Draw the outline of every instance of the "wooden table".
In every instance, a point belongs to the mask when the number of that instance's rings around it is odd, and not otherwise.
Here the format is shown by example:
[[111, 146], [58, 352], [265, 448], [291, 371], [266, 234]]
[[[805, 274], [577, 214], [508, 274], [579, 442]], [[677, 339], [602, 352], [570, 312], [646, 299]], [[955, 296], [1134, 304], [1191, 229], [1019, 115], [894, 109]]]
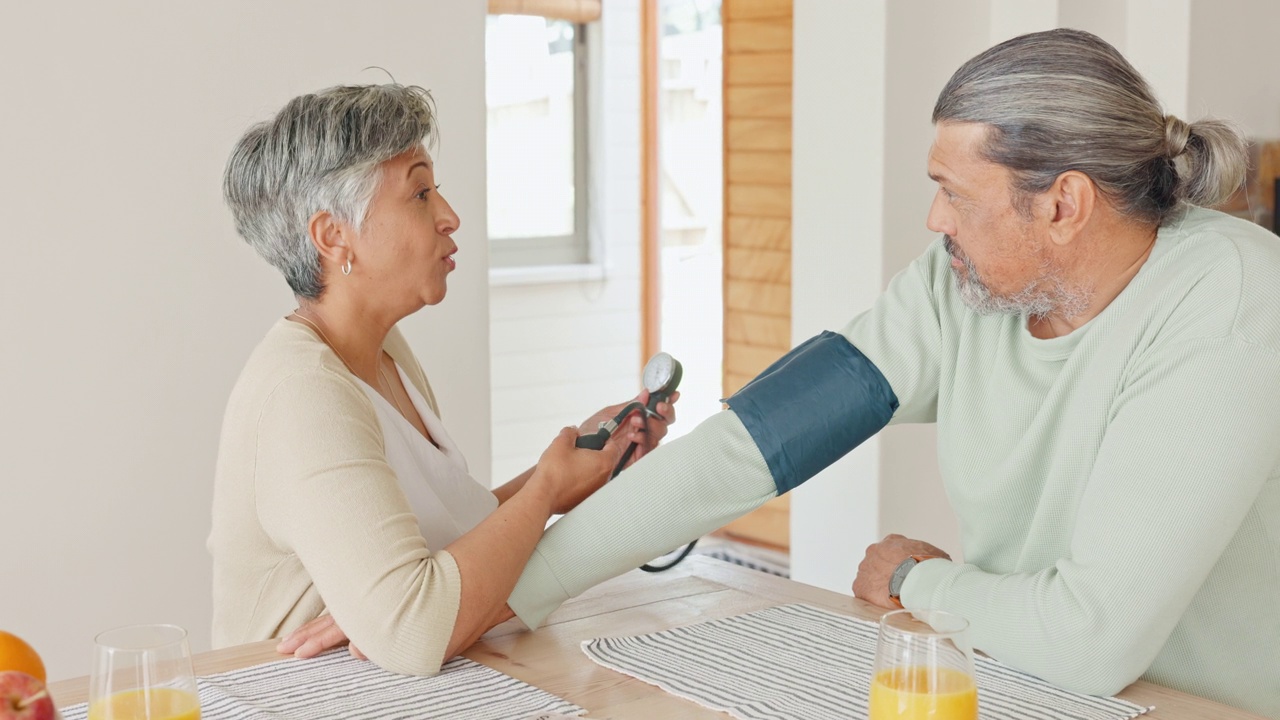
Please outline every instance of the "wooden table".
[[[561, 607], [541, 630], [530, 634], [515, 620], [496, 627], [464, 654], [468, 657], [587, 708], [589, 718], [729, 718], [666, 693], [657, 688], [595, 664], [581, 652], [580, 642], [594, 637], [646, 633], [705, 620], [746, 613], [786, 603], [801, 602], [866, 619], [877, 620], [882, 611], [853, 598], [704, 557], [692, 557], [673, 570], [655, 575], [634, 571], [600, 585]], [[1145, 682], [1137, 682], [1119, 696], [1156, 710], [1145, 717], [1155, 720], [1265, 720], [1259, 716]], [[273, 640], [199, 654], [195, 659], [196, 673], [202, 675], [278, 660]], [[52, 684], [49, 688], [61, 707], [87, 700], [87, 677]]]

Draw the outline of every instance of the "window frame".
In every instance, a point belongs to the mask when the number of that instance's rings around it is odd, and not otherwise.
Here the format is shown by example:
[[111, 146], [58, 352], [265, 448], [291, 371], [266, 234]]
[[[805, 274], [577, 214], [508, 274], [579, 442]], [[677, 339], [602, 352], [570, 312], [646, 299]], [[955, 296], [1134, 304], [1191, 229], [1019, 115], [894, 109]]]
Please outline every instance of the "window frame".
[[590, 174], [589, 109], [589, 65], [590, 57], [587, 47], [588, 24], [581, 22], [572, 23], [574, 28], [573, 45], [573, 115], [574, 229], [572, 233], [552, 236], [519, 236], [503, 238], [489, 237], [490, 269], [506, 272], [555, 266], [587, 265], [593, 263], [589, 223]]

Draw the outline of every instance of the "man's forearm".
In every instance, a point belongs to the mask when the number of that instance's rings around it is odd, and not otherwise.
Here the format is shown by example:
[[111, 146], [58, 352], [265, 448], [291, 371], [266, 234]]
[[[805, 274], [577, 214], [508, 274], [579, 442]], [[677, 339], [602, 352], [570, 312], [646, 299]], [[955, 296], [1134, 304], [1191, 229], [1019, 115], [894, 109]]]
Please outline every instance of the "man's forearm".
[[725, 411], [703, 423], [688, 435], [643, 458], [548, 529], [512, 593], [509, 605], [527, 626], [536, 627], [565, 599], [576, 595], [595, 584], [635, 568], [754, 509], [776, 495], [774, 479], [750, 436], [732, 412]]

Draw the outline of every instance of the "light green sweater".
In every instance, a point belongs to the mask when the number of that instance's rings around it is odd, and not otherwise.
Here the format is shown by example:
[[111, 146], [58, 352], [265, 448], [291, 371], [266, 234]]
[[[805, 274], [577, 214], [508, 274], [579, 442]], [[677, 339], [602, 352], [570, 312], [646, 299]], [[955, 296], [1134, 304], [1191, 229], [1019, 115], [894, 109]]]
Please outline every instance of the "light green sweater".
[[[898, 276], [873, 308], [852, 321], [843, 332], [884, 374], [902, 403], [892, 422], [938, 422], [938, 458], [950, 502], [959, 516], [966, 564], [932, 559], [909, 574], [901, 595], [907, 608], [944, 608], [970, 618], [974, 644], [999, 660], [1073, 690], [1111, 695], [1142, 675], [1147, 680], [1280, 718], [1280, 239], [1256, 226], [1212, 211], [1192, 207], [1163, 227], [1150, 257], [1122, 294], [1086, 326], [1065, 337], [1043, 341], [1031, 337], [1021, 316], [979, 316], [961, 304], [940, 242]], [[645, 459], [549, 530], [511, 598], [512, 608], [534, 625], [565, 598], [749, 509], [773, 495], [768, 469], [736, 417], [728, 410]]]

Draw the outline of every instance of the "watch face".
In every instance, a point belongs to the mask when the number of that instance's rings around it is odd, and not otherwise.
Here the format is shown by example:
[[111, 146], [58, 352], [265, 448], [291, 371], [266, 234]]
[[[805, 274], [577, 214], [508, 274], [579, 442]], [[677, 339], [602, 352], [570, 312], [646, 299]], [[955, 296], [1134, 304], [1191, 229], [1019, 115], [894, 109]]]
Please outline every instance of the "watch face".
[[909, 571], [919, 562], [913, 557], [909, 557], [901, 563], [900, 563], [893, 573], [890, 580], [888, 593], [890, 597], [895, 598], [900, 597], [901, 588]]

